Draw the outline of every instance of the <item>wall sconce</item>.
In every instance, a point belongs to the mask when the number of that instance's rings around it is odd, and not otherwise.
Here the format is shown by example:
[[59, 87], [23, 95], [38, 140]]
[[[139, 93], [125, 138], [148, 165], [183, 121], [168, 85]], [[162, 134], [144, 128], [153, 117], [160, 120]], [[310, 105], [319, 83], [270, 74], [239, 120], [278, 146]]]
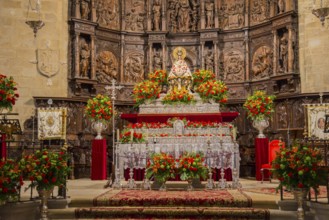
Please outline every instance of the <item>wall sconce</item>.
[[[28, 5], [26, 21], [25, 23], [33, 30], [34, 36], [36, 38], [37, 33], [39, 29], [40, 29], [45, 25], [43, 21], [42, 21], [40, 17], [41, 17], [40, 8], [41, 10], [41, 0], [29, 0], [29, 4]], [[31, 13], [30, 15], [30, 9], [33, 13], [33, 14]]]
[[312, 14], [313, 14], [318, 18], [320, 19], [322, 26], [324, 26], [325, 20], [326, 18], [329, 14], [329, 7], [323, 7], [323, 0], [320, 0], [320, 8], [317, 8], [316, 10], [316, 2], [318, 1], [314, 0], [313, 1], [313, 7]]

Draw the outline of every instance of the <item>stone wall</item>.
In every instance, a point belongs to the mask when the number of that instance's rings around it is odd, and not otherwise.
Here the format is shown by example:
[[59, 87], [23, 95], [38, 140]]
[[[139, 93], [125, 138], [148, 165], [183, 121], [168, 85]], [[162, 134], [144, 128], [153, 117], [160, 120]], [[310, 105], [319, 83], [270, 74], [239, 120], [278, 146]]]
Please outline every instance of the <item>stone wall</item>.
[[[328, 75], [329, 65], [328, 59], [329, 55], [329, 43], [328, 39], [329, 35], [329, 29], [328, 27], [329, 21], [327, 18], [325, 22], [325, 27], [322, 27], [320, 20], [316, 16], [312, 14], [313, 1], [305, 0], [298, 0], [299, 20], [299, 54], [301, 85], [302, 93], [327, 92], [329, 91], [329, 79]], [[324, 1], [324, 5], [326, 3], [328, 8], [329, 1]], [[320, 1], [317, 1], [317, 6], [318, 6]]]
[[[68, 93], [67, 90], [67, 57], [68, 51], [68, 0], [41, 0], [41, 20], [45, 22], [45, 26], [37, 32], [37, 39], [34, 38], [32, 29], [25, 23], [27, 16], [28, 0], [4, 0], [0, 2], [0, 18], [1, 22], [0, 29], [1, 33], [0, 42], [0, 73], [9, 76], [13, 76], [18, 85], [19, 98], [13, 109], [13, 113], [19, 113], [19, 117], [21, 125], [27, 118], [31, 117], [34, 108], [33, 97], [36, 96], [59, 97], [66, 97]], [[51, 77], [52, 85], [47, 85], [48, 79], [47, 75], [55, 75]], [[39, 71], [36, 62], [37, 58], [36, 54], [40, 55], [39, 62]], [[36, 18], [34, 14], [30, 11], [29, 18]], [[31, 0], [31, 4], [35, 4], [36, 0]]]

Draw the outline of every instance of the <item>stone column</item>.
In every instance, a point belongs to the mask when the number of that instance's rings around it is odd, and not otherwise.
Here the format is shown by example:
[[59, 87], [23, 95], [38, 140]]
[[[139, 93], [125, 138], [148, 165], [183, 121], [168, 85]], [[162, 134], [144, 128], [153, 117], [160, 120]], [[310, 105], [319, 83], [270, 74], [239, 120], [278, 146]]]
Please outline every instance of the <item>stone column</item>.
[[218, 1], [215, 1], [214, 4], [214, 20], [215, 18], [214, 22], [214, 26], [215, 28], [219, 28], [219, 21], [218, 6]]
[[80, 6], [80, 0], [75, 0], [75, 16], [76, 18], [81, 19]]
[[200, 56], [201, 62], [201, 69], [204, 69], [205, 68], [204, 57], [204, 50], [205, 42], [201, 42], [201, 52]]
[[245, 27], [248, 27], [250, 24], [249, 13], [250, 13], [249, 9], [248, 5], [249, 7], [249, 0], [245, 0], [245, 20], [244, 18], [245, 23]]
[[75, 55], [74, 53], [75, 59], [75, 78], [79, 78], [80, 76], [80, 48], [79, 44], [80, 40], [79, 41], [80, 35], [80, 33], [78, 32], [76, 32], [74, 38], [75, 36], [75, 42], [74, 40], [75, 48]]
[[92, 0], [91, 3], [91, 20], [92, 22], [96, 22], [97, 21], [96, 10], [95, 0]]
[[244, 38], [245, 48], [245, 66], [246, 76], [245, 80], [250, 80], [250, 63], [251, 61], [250, 56], [249, 39], [249, 30], [247, 29], [244, 30], [245, 34]]
[[120, 50], [121, 50], [120, 63], [120, 79], [118, 79], [122, 82], [124, 78], [124, 58], [125, 54], [124, 50], [125, 46], [125, 35], [121, 35]]
[[165, 70], [166, 68], [166, 64], [165, 66], [166, 62], [166, 48], [164, 47], [166, 47], [165, 43], [161, 43], [162, 47], [162, 69]]
[[147, 30], [149, 31], [153, 30], [152, 25], [152, 6], [151, 1], [147, 1]]
[[152, 45], [154, 44], [150, 43], [148, 44], [149, 50], [149, 72], [152, 72], [153, 70], [153, 50]]
[[126, 10], [125, 5], [126, 5], [124, 0], [124, 3], [121, 4], [121, 8], [122, 6], [121, 11], [121, 30], [124, 31], [125, 31], [125, 12]]
[[279, 62], [278, 59], [278, 46], [279, 48], [278, 39], [278, 35], [277, 30], [272, 30], [273, 38], [274, 36], [273, 41], [273, 75], [277, 75], [278, 63]]
[[201, 18], [200, 17], [201, 24], [201, 29], [205, 29], [205, 14], [204, 1], [201, 1], [201, 12], [200, 10]]
[[91, 63], [91, 73], [90, 78], [94, 80], [95, 78], [96, 80], [96, 61], [95, 63], [96, 59], [96, 55], [95, 52], [96, 54], [95, 41], [95, 36], [91, 36], [91, 61], [90, 59]]
[[293, 43], [294, 38], [293, 34], [294, 34], [293, 28], [290, 24], [287, 28], [288, 30], [288, 72], [291, 73], [294, 71], [294, 52], [293, 47], [294, 41]]
[[162, 4], [161, 10], [162, 16], [161, 18], [162, 22], [161, 20], [162, 24], [161, 29], [162, 31], [166, 31], [167, 29], [167, 21], [166, 6], [167, 8], [166, 2], [168, 1], [164, 0], [163, 0], [161, 4]]
[[218, 53], [218, 43], [216, 40], [214, 43], [213, 41], [214, 47], [214, 64], [215, 72], [214, 70], [216, 77], [217, 79], [219, 75], [218, 60], [219, 60]]

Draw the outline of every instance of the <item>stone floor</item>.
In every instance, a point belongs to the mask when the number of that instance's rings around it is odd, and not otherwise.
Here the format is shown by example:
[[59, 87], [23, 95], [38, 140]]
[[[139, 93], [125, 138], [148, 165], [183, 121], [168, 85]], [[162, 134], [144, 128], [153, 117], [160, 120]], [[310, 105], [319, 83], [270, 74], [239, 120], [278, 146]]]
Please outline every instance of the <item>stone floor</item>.
[[[93, 181], [89, 179], [78, 179], [74, 180], [68, 180], [68, 188], [67, 195], [68, 207], [64, 209], [63, 208], [57, 209], [51, 209], [52, 207], [49, 207], [49, 217], [52, 219], [74, 219], [74, 209], [77, 207], [91, 207], [93, 198], [109, 190], [109, 188], [104, 188], [107, 182], [106, 180], [101, 180]], [[296, 219], [296, 211], [288, 211], [280, 210], [278, 205], [278, 201], [280, 201], [280, 197], [279, 192], [277, 195], [267, 194], [254, 193], [250, 192], [244, 192], [252, 198], [253, 203], [253, 207], [258, 208], [265, 208], [270, 209], [271, 215], [271, 220]], [[262, 183], [258, 181], [247, 179], [241, 179], [242, 189], [254, 188], [263, 187], [277, 187], [279, 182], [275, 181], [271, 183], [267, 182]], [[27, 200], [31, 197], [31, 192], [32, 191], [28, 190], [22, 193], [22, 200]], [[295, 205], [293, 200], [287, 200], [285, 206], [291, 206], [292, 203], [293, 210]], [[183, 189], [185, 182], [169, 182], [168, 185], [172, 184], [177, 185], [181, 184]], [[314, 219], [314, 217], [307, 215], [305, 219]], [[37, 195], [37, 193], [33, 192], [33, 197]], [[124, 181], [123, 185], [127, 184]], [[53, 204], [48, 205], [53, 206]]]

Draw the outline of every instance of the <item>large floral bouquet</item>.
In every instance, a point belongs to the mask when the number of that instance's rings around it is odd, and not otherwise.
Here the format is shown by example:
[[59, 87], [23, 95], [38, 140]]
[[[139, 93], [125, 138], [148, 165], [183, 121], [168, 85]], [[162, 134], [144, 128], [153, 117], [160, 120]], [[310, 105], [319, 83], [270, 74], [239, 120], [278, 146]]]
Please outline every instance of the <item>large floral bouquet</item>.
[[163, 99], [162, 102], [165, 104], [188, 104], [194, 102], [194, 97], [187, 89], [183, 89], [183, 88], [179, 90], [178, 89], [174, 89], [167, 94]]
[[156, 70], [155, 72], [151, 73], [148, 74], [148, 77], [150, 81], [154, 81], [160, 84], [160, 85], [167, 84], [167, 74], [165, 70]]
[[207, 100], [212, 99], [216, 101], [217, 102], [226, 103], [227, 101], [227, 94], [228, 90], [227, 87], [224, 82], [220, 81], [212, 80], [208, 81], [207, 81], [201, 84], [197, 87], [197, 91], [200, 95], [202, 99]]
[[165, 182], [169, 179], [171, 178], [175, 178], [175, 160], [172, 155], [171, 155], [164, 153], [156, 153], [152, 155], [151, 155], [150, 159], [147, 161], [146, 172], [146, 177], [149, 179], [153, 176], [156, 181], [160, 182]]
[[270, 117], [272, 112], [274, 112], [273, 101], [276, 97], [273, 95], [268, 95], [263, 91], [255, 91], [252, 96], [249, 96], [245, 102], [243, 106], [244, 108], [247, 112], [247, 117], [253, 120], [259, 121], [264, 119]]
[[89, 99], [85, 108], [85, 111], [86, 115], [94, 121], [101, 121], [105, 122], [111, 119], [111, 118], [113, 114], [112, 104], [110, 99], [108, 96], [99, 94], [97, 96], [91, 99]]
[[19, 96], [18, 92], [17, 94], [16, 81], [15, 83], [12, 76], [8, 77], [4, 75], [0, 74], [0, 108], [4, 109], [8, 109], [10, 111], [12, 110], [13, 106]]
[[285, 186], [291, 189], [304, 188], [311, 188], [317, 189], [319, 182], [321, 178], [319, 175], [319, 165], [322, 161], [322, 157], [318, 149], [313, 149], [307, 146], [294, 146], [290, 149], [281, 148], [280, 151], [276, 153], [277, 155], [275, 159], [272, 163], [273, 171], [274, 175], [276, 175], [280, 181], [280, 186]]
[[22, 172], [18, 163], [17, 163], [13, 160], [9, 159], [5, 160], [6, 159], [2, 159], [0, 162], [0, 200], [3, 201], [12, 200], [16, 200], [18, 199], [19, 191], [21, 187], [23, 184]]
[[159, 96], [161, 89], [159, 86], [159, 83], [154, 81], [149, 80], [145, 80], [135, 85], [133, 91], [133, 96], [137, 106], [138, 106], [145, 103], [146, 100], [154, 100], [159, 97]]
[[204, 158], [202, 153], [190, 153], [186, 152], [180, 157], [179, 161], [178, 172], [180, 174], [180, 178], [181, 180], [185, 180], [197, 178], [201, 178], [206, 179], [208, 174], [208, 170], [207, 166], [204, 165]]
[[196, 86], [198, 86], [203, 83], [210, 80], [214, 80], [215, 79], [215, 75], [212, 71], [206, 70], [199, 70], [195, 71], [192, 75], [193, 79], [193, 84]]
[[28, 155], [21, 159], [20, 163], [23, 168], [23, 172], [28, 174], [27, 175], [31, 182], [31, 187], [37, 186], [37, 190], [51, 190], [54, 186], [58, 186], [63, 187], [69, 172], [69, 168], [67, 162], [68, 156], [66, 152], [62, 151], [58, 152], [53, 152], [45, 149], [43, 150], [38, 150], [33, 154]]
[[145, 142], [145, 141], [144, 137], [142, 133], [135, 132], [133, 129], [133, 132], [130, 128], [130, 130], [125, 129], [127, 130], [122, 130], [124, 131], [120, 134], [119, 141], [121, 143], [141, 143]]

